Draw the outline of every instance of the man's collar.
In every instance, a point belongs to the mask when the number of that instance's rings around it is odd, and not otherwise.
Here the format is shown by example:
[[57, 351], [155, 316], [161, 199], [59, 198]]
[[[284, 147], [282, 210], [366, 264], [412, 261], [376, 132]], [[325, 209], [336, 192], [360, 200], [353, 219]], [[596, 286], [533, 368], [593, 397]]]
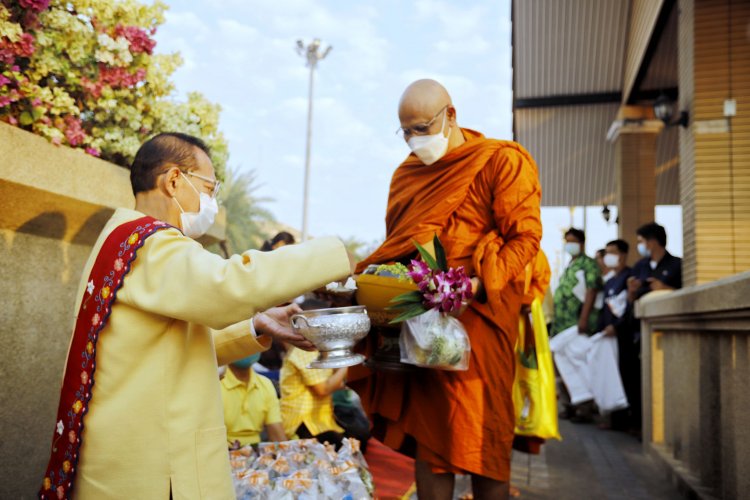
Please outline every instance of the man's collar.
[[[227, 367], [224, 378], [222, 382], [227, 389], [231, 389], [235, 388], [239, 386], [245, 386], [246, 384], [237, 378], [231, 368]], [[251, 367], [250, 369], [249, 378], [247, 385], [248, 388], [254, 388], [259, 386], [258, 376]]]
[[665, 252], [661, 259], [657, 261], [651, 260], [651, 262], [656, 262], [656, 267], [658, 267], [661, 263], [666, 261], [669, 258], [671, 258], [671, 254], [665, 249]]

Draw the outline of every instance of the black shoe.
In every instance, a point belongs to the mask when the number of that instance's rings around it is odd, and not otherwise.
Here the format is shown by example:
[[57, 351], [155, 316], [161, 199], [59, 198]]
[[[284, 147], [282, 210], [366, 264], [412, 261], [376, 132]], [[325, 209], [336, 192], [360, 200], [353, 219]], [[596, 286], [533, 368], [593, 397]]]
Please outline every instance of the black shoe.
[[564, 409], [557, 416], [561, 419], [568, 420], [575, 416], [576, 414], [576, 409], [574, 406], [570, 405], [565, 405]]
[[593, 421], [593, 417], [589, 415], [581, 414], [577, 414], [575, 415], [574, 415], [569, 419], [571, 423], [579, 424], [583, 424], [592, 423]]

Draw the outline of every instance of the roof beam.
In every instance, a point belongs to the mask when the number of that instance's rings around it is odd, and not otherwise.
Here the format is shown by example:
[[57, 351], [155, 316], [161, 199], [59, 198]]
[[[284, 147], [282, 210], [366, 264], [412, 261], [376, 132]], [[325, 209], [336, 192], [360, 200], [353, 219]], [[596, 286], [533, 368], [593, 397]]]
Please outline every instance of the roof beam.
[[630, 100], [634, 104], [645, 101], [653, 101], [663, 94], [673, 101], [677, 101], [679, 95], [679, 91], [678, 87], [670, 87], [670, 88], [646, 90], [640, 90], [636, 91], [631, 95]]
[[566, 106], [571, 106], [597, 104], [621, 102], [622, 98], [622, 92], [616, 92], [591, 93], [581, 94], [557, 95], [514, 99], [514, 109]]
[[667, 0], [663, 4], [655, 25], [635, 79], [627, 97], [627, 104], [634, 104], [636, 101], [635, 96], [640, 90], [642, 84], [646, 77], [649, 68], [653, 59], [670, 17], [672, 10], [676, 4], [676, 0]]

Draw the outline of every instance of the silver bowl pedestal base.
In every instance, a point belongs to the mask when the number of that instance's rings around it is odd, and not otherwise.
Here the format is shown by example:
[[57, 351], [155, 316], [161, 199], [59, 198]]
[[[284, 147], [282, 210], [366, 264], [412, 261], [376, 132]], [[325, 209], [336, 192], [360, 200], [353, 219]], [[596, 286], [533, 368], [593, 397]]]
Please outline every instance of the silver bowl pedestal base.
[[362, 355], [353, 353], [348, 349], [336, 349], [338, 350], [326, 351], [321, 351], [317, 359], [309, 364], [307, 368], [318, 369], [333, 369], [353, 366], [361, 363], [365, 361], [365, 357]]

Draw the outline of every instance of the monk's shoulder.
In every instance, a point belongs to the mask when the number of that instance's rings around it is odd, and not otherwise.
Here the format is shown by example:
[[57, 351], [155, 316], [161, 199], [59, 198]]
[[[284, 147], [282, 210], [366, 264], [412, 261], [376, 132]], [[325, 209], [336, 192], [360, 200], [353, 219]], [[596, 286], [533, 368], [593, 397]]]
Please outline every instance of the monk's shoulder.
[[492, 140], [494, 146], [496, 150], [492, 158], [497, 161], [508, 160], [520, 160], [530, 163], [535, 169], [536, 167], [535, 163], [529, 152], [520, 144], [514, 141], [504, 140]]
[[533, 175], [538, 175], [537, 167], [535, 162], [532, 157], [524, 147], [515, 141], [490, 139], [489, 141], [494, 151], [485, 169], [485, 174], [495, 178], [499, 176], [511, 174], [511, 171], [521, 170]]

